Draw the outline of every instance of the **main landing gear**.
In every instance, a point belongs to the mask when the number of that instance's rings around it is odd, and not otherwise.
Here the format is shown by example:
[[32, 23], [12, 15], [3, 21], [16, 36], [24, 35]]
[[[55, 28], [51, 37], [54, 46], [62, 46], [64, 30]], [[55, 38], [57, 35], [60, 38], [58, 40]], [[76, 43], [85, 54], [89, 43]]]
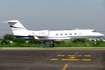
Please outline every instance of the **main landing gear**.
[[41, 48], [50, 48], [54, 47], [54, 41], [52, 40], [48, 41], [50, 42], [50, 46], [41, 46]]
[[50, 47], [54, 47], [54, 41], [52, 39], [50, 42]]

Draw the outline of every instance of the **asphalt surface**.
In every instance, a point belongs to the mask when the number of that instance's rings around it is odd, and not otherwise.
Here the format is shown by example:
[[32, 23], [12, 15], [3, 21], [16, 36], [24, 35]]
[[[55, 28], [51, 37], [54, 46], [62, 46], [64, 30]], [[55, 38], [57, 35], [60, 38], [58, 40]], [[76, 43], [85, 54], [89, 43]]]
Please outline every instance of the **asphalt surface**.
[[105, 70], [105, 50], [0, 50], [0, 70]]

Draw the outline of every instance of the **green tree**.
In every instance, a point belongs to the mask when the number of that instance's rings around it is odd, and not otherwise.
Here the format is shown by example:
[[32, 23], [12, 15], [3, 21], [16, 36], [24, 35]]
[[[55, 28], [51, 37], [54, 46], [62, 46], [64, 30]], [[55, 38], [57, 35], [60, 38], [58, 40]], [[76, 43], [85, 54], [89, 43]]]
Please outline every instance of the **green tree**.
[[15, 37], [11, 34], [5, 34], [3, 37], [3, 39], [7, 40], [11, 40]]
[[7, 40], [1, 39], [0, 42], [1, 45], [6, 44], [10, 44], [9, 40]]
[[25, 39], [19, 38], [15, 37], [17, 38], [15, 38], [12, 40], [13, 42], [21, 44], [21, 43], [25, 43], [27, 41]]
[[39, 44], [42, 43], [37, 40], [29, 40], [28, 44]]

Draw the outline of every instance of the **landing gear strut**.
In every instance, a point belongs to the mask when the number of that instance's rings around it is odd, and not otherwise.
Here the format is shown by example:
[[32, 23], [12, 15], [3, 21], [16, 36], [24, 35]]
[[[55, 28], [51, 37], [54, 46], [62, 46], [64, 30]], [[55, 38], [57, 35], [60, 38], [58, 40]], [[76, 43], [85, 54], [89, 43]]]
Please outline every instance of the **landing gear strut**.
[[54, 41], [52, 39], [50, 42], [50, 47], [54, 47]]
[[97, 44], [96, 39], [94, 39], [95, 43], [96, 44]]

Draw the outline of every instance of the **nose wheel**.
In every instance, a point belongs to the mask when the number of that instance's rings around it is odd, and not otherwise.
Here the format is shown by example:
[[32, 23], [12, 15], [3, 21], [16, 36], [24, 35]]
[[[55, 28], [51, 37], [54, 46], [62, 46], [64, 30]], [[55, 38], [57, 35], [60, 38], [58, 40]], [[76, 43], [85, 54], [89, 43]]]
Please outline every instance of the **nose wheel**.
[[94, 39], [95, 43], [96, 44], [97, 44], [96, 39]]
[[50, 44], [50, 47], [54, 47], [54, 44]]
[[50, 42], [50, 47], [54, 47], [54, 41], [52, 39]]

